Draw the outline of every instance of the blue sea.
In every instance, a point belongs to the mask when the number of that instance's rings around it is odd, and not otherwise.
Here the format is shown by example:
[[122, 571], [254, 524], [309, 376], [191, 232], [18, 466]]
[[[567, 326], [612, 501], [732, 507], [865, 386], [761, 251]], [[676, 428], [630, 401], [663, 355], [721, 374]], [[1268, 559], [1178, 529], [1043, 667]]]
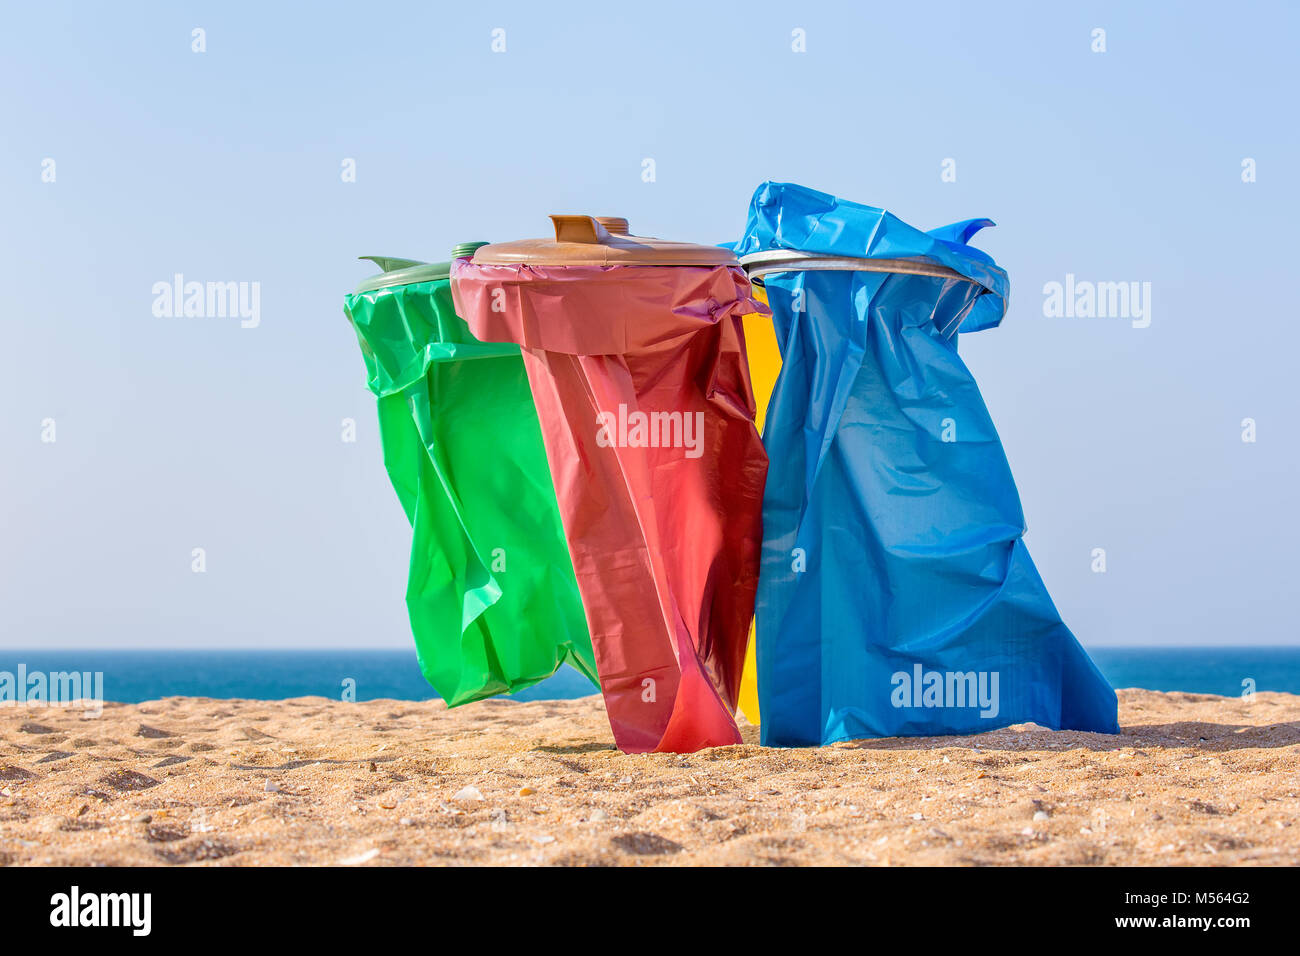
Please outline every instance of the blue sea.
[[[422, 700], [437, 696], [422, 678], [413, 651], [360, 649], [318, 651], [126, 650], [0, 650], [0, 671], [17, 675], [21, 664], [28, 674], [70, 671], [103, 673], [103, 700], [131, 703], [176, 695], [221, 698], [279, 699], [311, 695], [340, 699], [350, 686], [357, 700], [383, 698]], [[1300, 647], [1220, 647], [1212, 648], [1093, 648], [1090, 654], [1113, 686], [1240, 696], [1250, 685], [1257, 691], [1282, 691], [1300, 694]], [[518, 700], [567, 699], [597, 692], [585, 678], [566, 666], [552, 678], [513, 696]]]

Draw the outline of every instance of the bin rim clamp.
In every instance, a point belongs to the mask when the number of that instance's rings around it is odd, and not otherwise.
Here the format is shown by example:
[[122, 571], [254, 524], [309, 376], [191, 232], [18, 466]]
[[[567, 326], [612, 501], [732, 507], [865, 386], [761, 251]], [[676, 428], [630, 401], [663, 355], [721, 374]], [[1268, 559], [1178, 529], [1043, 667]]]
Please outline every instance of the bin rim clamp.
[[980, 284], [973, 279], [947, 267], [920, 258], [904, 259], [864, 258], [828, 255], [781, 249], [752, 253], [741, 257], [739, 261], [752, 281], [769, 273], [796, 271], [858, 271], [918, 275], [957, 280]]

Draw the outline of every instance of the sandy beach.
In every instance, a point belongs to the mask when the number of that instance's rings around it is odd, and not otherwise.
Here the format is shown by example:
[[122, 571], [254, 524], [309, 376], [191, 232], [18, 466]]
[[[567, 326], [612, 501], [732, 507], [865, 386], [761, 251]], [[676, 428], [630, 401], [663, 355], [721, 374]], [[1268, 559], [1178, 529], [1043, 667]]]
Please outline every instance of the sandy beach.
[[494, 700], [448, 711], [443, 704], [396, 701], [345, 703], [318, 698], [260, 701], [172, 698], [135, 705], [106, 704], [99, 718], [74, 709], [19, 705], [0, 708], [0, 865], [219, 865], [659, 865], [1300, 864], [1300, 696], [1262, 692], [1252, 700], [1125, 689], [1120, 692], [1121, 736], [1045, 731], [1030, 724], [971, 737], [888, 739], [798, 750], [761, 748], [756, 728], [745, 725], [745, 744], [686, 755], [624, 755], [615, 750], [599, 697], [530, 703]]

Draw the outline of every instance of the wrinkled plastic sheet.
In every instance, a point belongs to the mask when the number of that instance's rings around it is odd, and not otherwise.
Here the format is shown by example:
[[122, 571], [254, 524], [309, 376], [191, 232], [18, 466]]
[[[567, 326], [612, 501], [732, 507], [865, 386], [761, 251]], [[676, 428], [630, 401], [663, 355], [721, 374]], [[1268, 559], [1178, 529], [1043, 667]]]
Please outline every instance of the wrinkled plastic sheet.
[[596, 683], [595, 662], [527, 379], [517, 346], [476, 342], [453, 308], [447, 279], [353, 294], [344, 309], [358, 336], [367, 369], [369, 387], [376, 396], [385, 466], [413, 530], [406, 601], [422, 673], [450, 706], [526, 688], [552, 675], [565, 660]]
[[762, 741], [771, 745], [803, 745], [877, 736], [967, 734], [1030, 720], [1049, 727], [1118, 733], [1116, 695], [1060, 618], [1022, 540], [1026, 524], [1007, 459], [977, 385], [957, 353], [957, 332], [996, 327], [1006, 309], [1007, 275], [968, 241], [988, 220], [972, 220], [924, 234], [885, 212], [794, 185], [767, 183], [755, 192], [739, 255], [778, 249], [860, 258], [916, 258], [946, 266], [972, 280], [861, 271], [789, 271], [763, 276], [784, 363], [767, 412], [764, 440], [772, 463], [765, 492], [762, 568], [757, 607], [757, 657]]
[[[763, 309], [750, 295], [750, 283], [737, 267], [477, 265], [460, 260], [453, 264], [452, 279], [458, 309], [479, 339], [521, 344], [591, 634], [600, 682], [616, 744], [626, 752], [684, 752], [741, 741], [734, 714], [757, 581], [762, 497], [767, 461], [757, 430], [742, 328], [743, 316]], [[674, 415], [649, 432], [637, 431], [635, 415]]]

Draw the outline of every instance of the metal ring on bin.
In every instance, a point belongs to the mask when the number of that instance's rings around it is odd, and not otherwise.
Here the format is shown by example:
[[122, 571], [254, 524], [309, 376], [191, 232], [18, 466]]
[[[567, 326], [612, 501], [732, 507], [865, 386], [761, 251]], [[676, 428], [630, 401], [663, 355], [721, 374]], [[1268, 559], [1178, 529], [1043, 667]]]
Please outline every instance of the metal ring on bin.
[[946, 267], [918, 259], [874, 259], [821, 255], [788, 250], [773, 250], [746, 255], [740, 258], [740, 263], [752, 281], [768, 273], [794, 271], [857, 271], [908, 274], [960, 280], [978, 284], [975, 280]]
[[[771, 273], [797, 271], [857, 271], [927, 276], [969, 282], [978, 286], [979, 282], [952, 269], [920, 259], [875, 259], [822, 255], [789, 250], [772, 250], [745, 255], [738, 260], [753, 284], [764, 288], [761, 276]], [[948, 337], [959, 328], [961, 316], [954, 323], [940, 330], [941, 335]]]

